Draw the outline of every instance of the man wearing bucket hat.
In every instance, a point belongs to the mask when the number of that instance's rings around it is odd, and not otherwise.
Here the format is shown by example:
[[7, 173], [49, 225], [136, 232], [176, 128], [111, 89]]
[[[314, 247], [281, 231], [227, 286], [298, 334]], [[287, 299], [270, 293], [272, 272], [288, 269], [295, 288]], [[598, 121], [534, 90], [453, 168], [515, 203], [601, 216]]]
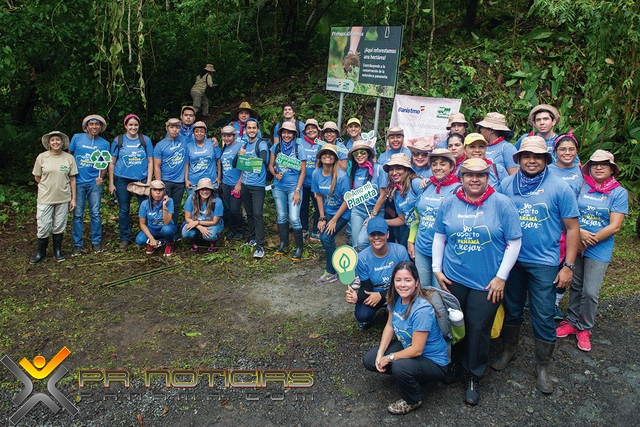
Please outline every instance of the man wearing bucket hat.
[[78, 256], [82, 254], [83, 240], [83, 219], [86, 205], [88, 204], [90, 216], [92, 249], [94, 253], [102, 252], [102, 229], [100, 208], [101, 204], [103, 180], [107, 173], [108, 163], [105, 158], [105, 154], [110, 158], [108, 141], [100, 136], [107, 126], [105, 119], [98, 115], [90, 115], [84, 118], [82, 125], [84, 133], [75, 134], [72, 138], [69, 147], [69, 153], [74, 156], [78, 169], [78, 174], [76, 178], [76, 203], [72, 223], [73, 248], [72, 256]]
[[[258, 126], [260, 129], [259, 121], [260, 117], [257, 111], [251, 108], [251, 106], [248, 102], [244, 101], [236, 108], [232, 109], [230, 113], [232, 120], [229, 124], [233, 126], [236, 131], [238, 137], [245, 137], [245, 129], [246, 123], [249, 118], [255, 119], [258, 124]], [[259, 128], [257, 136], [259, 138], [263, 137]]]
[[404, 147], [404, 129], [398, 126], [388, 128], [386, 136], [388, 146], [387, 150], [380, 155], [377, 160], [377, 163], [383, 166], [387, 164], [393, 155], [402, 153], [406, 155], [410, 158], [411, 156], [411, 151], [406, 147]]
[[196, 78], [195, 82], [190, 91], [193, 102], [193, 105], [196, 115], [202, 107], [202, 115], [206, 117], [210, 116], [209, 111], [209, 101], [205, 94], [207, 87], [213, 88], [214, 86], [212, 79], [212, 73], [216, 71], [213, 64], [206, 64], [205, 68], [200, 73]]
[[38, 155], [32, 172], [38, 185], [37, 210], [37, 225], [38, 251], [36, 256], [29, 261], [34, 265], [45, 257], [50, 235], [53, 235], [54, 256], [57, 262], [66, 260], [61, 251], [63, 234], [67, 224], [69, 209], [74, 209], [76, 200], [76, 176], [78, 171], [74, 157], [63, 151], [69, 147], [69, 137], [61, 132], [53, 131], [42, 136], [42, 145], [48, 150]]
[[168, 197], [172, 199], [175, 207], [173, 214], [173, 222], [177, 225], [185, 187], [185, 174], [187, 154], [187, 141], [180, 137], [181, 121], [176, 118], [172, 118], [167, 121], [165, 126], [167, 133], [165, 138], [156, 144], [153, 151], [154, 163], [154, 175], [157, 180], [161, 180], [164, 184], [164, 188]]
[[495, 163], [501, 165], [507, 170], [509, 174], [513, 174], [518, 170], [518, 165], [514, 162], [512, 156], [517, 150], [509, 140], [513, 137], [513, 133], [506, 125], [506, 120], [504, 115], [497, 112], [491, 112], [486, 115], [484, 119], [476, 124], [477, 132], [482, 135], [487, 142], [487, 146], [486, 157]]
[[[521, 166], [517, 173], [502, 181], [500, 190], [514, 202], [519, 212], [523, 235], [521, 251], [508, 279], [505, 294], [505, 317], [502, 330], [503, 350], [501, 357], [490, 366], [497, 370], [504, 370], [516, 353], [521, 328], [524, 318], [524, 305], [528, 293], [530, 302], [530, 316], [535, 340], [536, 374], [536, 388], [547, 395], [553, 391], [548, 369], [556, 343], [555, 312], [556, 286], [566, 288], [571, 282], [580, 240], [580, 229], [578, 221], [578, 207], [574, 193], [564, 181], [548, 172], [547, 165], [552, 162], [551, 154], [547, 150], [545, 140], [538, 135], [524, 138], [519, 150], [513, 155], [513, 160]], [[566, 254], [565, 261], [559, 271], [560, 237], [564, 227], [566, 231]]]
[[303, 134], [304, 126], [304, 122], [300, 121], [295, 117], [296, 113], [295, 108], [293, 104], [288, 102], [282, 106], [283, 112], [283, 117], [285, 118], [275, 125], [273, 129], [273, 141], [274, 145], [280, 141], [279, 132], [280, 127], [286, 122], [292, 123], [296, 129], [298, 133], [298, 137]]

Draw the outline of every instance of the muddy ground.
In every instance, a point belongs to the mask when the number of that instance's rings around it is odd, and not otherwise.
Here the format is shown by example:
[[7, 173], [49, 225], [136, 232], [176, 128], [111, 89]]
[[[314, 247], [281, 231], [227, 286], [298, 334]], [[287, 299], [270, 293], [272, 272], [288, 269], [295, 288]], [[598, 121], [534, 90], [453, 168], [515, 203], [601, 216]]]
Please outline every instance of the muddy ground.
[[[88, 254], [58, 264], [50, 256], [38, 265], [29, 265], [28, 260], [35, 252], [35, 224], [10, 224], [0, 234], [0, 277], [2, 285], [0, 352], [16, 362], [42, 354], [48, 361], [65, 345], [72, 353], [62, 364], [70, 371], [57, 386], [80, 410], [74, 418], [64, 409], [54, 415], [40, 402], [18, 425], [22, 426], [179, 427], [220, 425], [299, 426], [329, 425], [514, 426], [640, 426], [640, 322], [638, 294], [602, 300], [593, 334], [593, 350], [588, 354], [577, 349], [575, 337], [559, 339], [553, 362], [554, 393], [546, 397], [535, 390], [533, 344], [530, 326], [525, 324], [517, 358], [502, 373], [489, 369], [480, 384], [481, 403], [473, 408], [463, 402], [464, 384], [426, 384], [423, 389], [423, 408], [405, 416], [389, 416], [385, 407], [398, 398], [391, 377], [364, 371], [360, 357], [378, 342], [385, 319], [379, 316], [373, 329], [359, 333], [350, 308], [344, 301], [344, 284], [317, 285], [312, 282], [322, 273], [323, 254], [308, 244], [304, 261], [295, 263], [268, 250], [265, 259], [255, 262], [239, 242], [225, 243], [217, 254], [190, 253], [186, 244], [179, 244], [174, 257], [146, 256], [140, 248], [117, 251], [117, 229], [113, 216], [105, 215], [106, 253]], [[143, 386], [144, 370], [285, 370], [292, 374], [313, 370], [313, 387], [297, 390], [272, 383], [265, 389], [226, 387], [219, 378], [210, 389], [202, 378], [192, 394], [179, 393], [176, 387], [166, 388], [161, 380], [152, 381], [150, 389]], [[128, 370], [131, 380], [130, 389], [117, 382], [108, 389], [94, 383], [78, 389], [78, 371], [87, 370]], [[0, 365], [0, 425], [9, 425], [8, 418], [16, 411], [10, 400], [24, 387], [4, 366]], [[606, 281], [613, 288], [619, 276], [637, 275], [637, 266], [613, 260]], [[637, 252], [638, 239], [624, 238], [617, 241]], [[499, 338], [491, 343], [491, 359], [498, 356], [501, 346]], [[34, 390], [47, 393], [45, 380], [34, 381]], [[70, 237], [63, 248], [68, 255], [71, 250]], [[176, 377], [176, 381], [189, 382], [189, 376]], [[250, 376], [239, 376], [236, 380], [250, 382]]]

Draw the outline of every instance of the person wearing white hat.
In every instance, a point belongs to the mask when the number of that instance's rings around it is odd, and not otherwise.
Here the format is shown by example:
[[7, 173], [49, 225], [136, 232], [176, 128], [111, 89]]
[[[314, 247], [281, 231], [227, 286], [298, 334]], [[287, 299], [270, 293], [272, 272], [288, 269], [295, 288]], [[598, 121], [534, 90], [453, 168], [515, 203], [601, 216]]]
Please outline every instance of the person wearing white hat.
[[196, 78], [195, 82], [190, 91], [193, 102], [192, 104], [196, 114], [202, 109], [202, 115], [206, 117], [210, 116], [209, 111], [209, 101], [205, 94], [207, 87], [213, 88], [214, 86], [212, 79], [212, 73], [216, 71], [213, 64], [206, 64], [205, 68], [200, 73]]
[[220, 160], [222, 153], [216, 141], [206, 137], [207, 126], [203, 121], [199, 121], [194, 124], [194, 143], [187, 144], [186, 151], [187, 155], [185, 167], [185, 186], [188, 198], [195, 192], [195, 185], [202, 178], [209, 178], [219, 186], [222, 178], [222, 170]]
[[62, 239], [67, 224], [69, 209], [73, 210], [76, 202], [76, 177], [78, 170], [74, 157], [63, 151], [69, 147], [69, 137], [61, 132], [53, 131], [42, 136], [42, 143], [47, 151], [40, 154], [36, 159], [32, 173], [38, 185], [37, 206], [37, 225], [38, 251], [36, 256], [29, 261], [33, 264], [38, 263], [45, 257], [50, 235], [53, 235], [54, 256], [57, 262], [66, 260], [61, 251]]
[[506, 126], [506, 119], [504, 115], [497, 112], [489, 112], [482, 121], [476, 123], [477, 133], [481, 134], [487, 143], [486, 157], [493, 162], [501, 165], [507, 170], [509, 174], [514, 174], [518, 169], [518, 165], [513, 161], [512, 157], [516, 150], [514, 146], [510, 141], [513, 136], [513, 132]]
[[218, 238], [224, 227], [224, 222], [222, 218], [224, 211], [224, 207], [222, 202], [218, 195], [218, 185], [209, 178], [205, 177], [199, 180], [193, 194], [187, 198], [184, 206], [185, 216], [185, 222], [182, 227], [182, 237], [186, 240], [191, 241], [191, 252], [198, 252], [198, 240], [202, 240], [209, 244], [208, 252], [215, 252], [217, 249]]

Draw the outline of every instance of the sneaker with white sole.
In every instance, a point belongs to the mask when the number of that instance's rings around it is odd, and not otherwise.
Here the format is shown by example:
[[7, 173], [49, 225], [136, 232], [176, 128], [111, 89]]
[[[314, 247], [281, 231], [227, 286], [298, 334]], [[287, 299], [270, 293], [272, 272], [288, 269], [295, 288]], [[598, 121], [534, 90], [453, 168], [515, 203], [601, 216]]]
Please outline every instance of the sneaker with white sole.
[[587, 352], [591, 351], [592, 346], [591, 345], [590, 339], [591, 333], [590, 331], [583, 330], [578, 332], [577, 333], [577, 347], [581, 350]]
[[578, 331], [578, 329], [574, 327], [567, 321], [562, 321], [559, 326], [556, 330], [556, 337], [561, 338], [565, 337], [569, 335], [576, 334]]
[[388, 406], [388, 410], [391, 414], [398, 415], [403, 415], [408, 413], [418, 408], [422, 405], [422, 400], [414, 404], [408, 404], [405, 400], [401, 399], [393, 403]]
[[329, 273], [325, 271], [323, 275], [319, 278], [315, 280], [316, 285], [317, 284], [325, 284], [334, 282], [338, 280], [338, 276], [336, 272], [336, 274]]
[[261, 246], [257, 245], [253, 255], [254, 258], [263, 258], [264, 256], [264, 248]]
[[252, 240], [247, 240], [245, 243], [246, 246], [254, 247], [258, 244], [257, 243], [255, 240], [251, 239]]

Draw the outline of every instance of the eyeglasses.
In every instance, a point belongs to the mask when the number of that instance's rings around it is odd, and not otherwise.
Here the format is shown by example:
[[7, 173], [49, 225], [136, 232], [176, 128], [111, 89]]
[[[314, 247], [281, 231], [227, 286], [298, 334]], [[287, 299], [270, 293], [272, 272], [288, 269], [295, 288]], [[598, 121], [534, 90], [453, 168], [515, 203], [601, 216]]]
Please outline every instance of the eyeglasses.
[[427, 152], [414, 152], [413, 155], [415, 157], [428, 157], [429, 155], [429, 153]]
[[354, 156], [363, 156], [368, 154], [369, 153], [365, 150], [357, 150], [359, 151], [354, 151]]
[[591, 164], [591, 167], [596, 168], [600, 167], [601, 168], [605, 168], [610, 166], [612, 165], [608, 162], [599, 162], [597, 163], [595, 162]]
[[561, 148], [557, 148], [557, 152], [562, 153], [567, 153], [565, 152], [573, 153], [577, 152], [577, 149], [574, 147], [569, 147], [567, 148], [563, 147]]

